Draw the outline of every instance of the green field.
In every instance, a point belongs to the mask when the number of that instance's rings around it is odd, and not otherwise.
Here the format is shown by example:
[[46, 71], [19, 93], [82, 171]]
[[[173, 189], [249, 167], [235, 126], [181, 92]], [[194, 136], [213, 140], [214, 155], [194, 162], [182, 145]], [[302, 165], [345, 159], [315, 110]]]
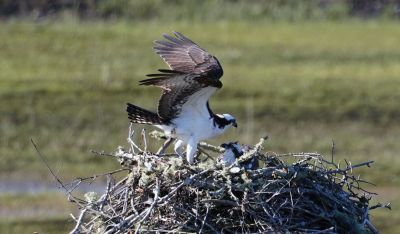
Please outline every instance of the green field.
[[[253, 143], [262, 135], [269, 134], [266, 150], [279, 153], [316, 151], [330, 156], [332, 139], [335, 143], [337, 160], [348, 159], [354, 163], [370, 160], [375, 161], [372, 168], [359, 170], [362, 177], [378, 185], [375, 189], [383, 194], [376, 200], [393, 202], [393, 210], [373, 212], [377, 224], [384, 233], [396, 233], [396, 221], [400, 216], [399, 206], [400, 164], [400, 76], [400, 27], [398, 22], [385, 21], [307, 22], [292, 23], [257, 21], [224, 21], [199, 23], [123, 22], [78, 22], [68, 21], [54, 22], [47, 21], [36, 23], [21, 21], [0, 22], [0, 157], [0, 181], [52, 181], [50, 175], [37, 156], [30, 142], [32, 137], [62, 179], [67, 179], [102, 172], [118, 167], [118, 162], [93, 156], [89, 150], [112, 152], [119, 145], [126, 145], [126, 138], [129, 124], [124, 109], [127, 101], [155, 110], [159, 89], [138, 86], [137, 82], [159, 68], [166, 68], [161, 59], [151, 51], [152, 41], [160, 38], [161, 34], [176, 30], [185, 34], [218, 57], [224, 69], [223, 87], [210, 102], [216, 113], [231, 113], [237, 117], [239, 128], [211, 141], [217, 144], [231, 140], [239, 140], [244, 143]], [[61, 202], [57, 214], [22, 215], [17, 212], [9, 217], [1, 216], [0, 233], [31, 231], [46, 227], [45, 233], [54, 233], [71, 228], [71, 222], [64, 223], [72, 206]], [[16, 204], [13, 208], [19, 210], [48, 206], [39, 198], [45, 196], [50, 205], [62, 198], [45, 194], [31, 195], [1, 193], [0, 209], [5, 210], [8, 203]]]

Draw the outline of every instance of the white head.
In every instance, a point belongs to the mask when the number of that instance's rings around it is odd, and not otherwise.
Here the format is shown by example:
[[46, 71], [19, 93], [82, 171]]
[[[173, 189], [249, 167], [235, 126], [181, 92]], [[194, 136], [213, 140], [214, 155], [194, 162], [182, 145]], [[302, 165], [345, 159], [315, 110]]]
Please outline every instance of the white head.
[[236, 120], [232, 115], [228, 114], [217, 114], [216, 117], [218, 118], [214, 118], [216, 123], [217, 124], [219, 128], [225, 128], [231, 126], [235, 127], [236, 129], [237, 125]]

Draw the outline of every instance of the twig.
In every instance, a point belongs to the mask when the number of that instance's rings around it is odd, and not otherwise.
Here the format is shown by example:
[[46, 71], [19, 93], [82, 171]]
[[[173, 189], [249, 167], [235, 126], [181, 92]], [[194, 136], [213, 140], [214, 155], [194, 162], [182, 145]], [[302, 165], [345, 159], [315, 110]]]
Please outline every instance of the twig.
[[148, 218], [154, 207], [157, 203], [159, 197], [160, 187], [159, 182], [157, 177], [156, 179], [156, 183], [155, 181], [156, 187], [153, 191], [154, 193], [154, 200], [151, 205], [147, 210], [147, 212], [144, 216], [139, 222], [135, 232], [135, 234], [137, 234], [139, 231], [143, 222]]
[[331, 152], [331, 163], [334, 163], [334, 159], [335, 147], [335, 143], [333, 139], [332, 138]]
[[222, 205], [231, 206], [239, 206], [241, 205], [236, 203], [236, 202], [228, 200], [211, 199], [207, 199], [205, 200], [201, 200], [201, 202], [209, 203], [213, 203]]
[[36, 151], [38, 156], [47, 168], [53, 177], [59, 184], [64, 190], [67, 195], [69, 200], [74, 202], [75, 203], [80, 205], [82, 201], [82, 200], [77, 199], [72, 195], [70, 190], [66, 188], [64, 184], [61, 180], [54, 172], [49, 165], [47, 161], [40, 151], [39, 150], [36, 144], [32, 138], [30, 140]]
[[[204, 150], [208, 150], [217, 153], [223, 153], [224, 151], [225, 150], [221, 147], [215, 146], [205, 142], [202, 141], [198, 143], [198, 148], [200, 148]], [[149, 135], [153, 138], [160, 140], [164, 140], [168, 138], [165, 134], [159, 131], [155, 130], [149, 133]]]
[[70, 233], [71, 234], [79, 234], [80, 232], [80, 227], [82, 224], [85, 214], [87, 210], [86, 208], [82, 210], [79, 216], [76, 224], [74, 228]]
[[372, 160], [369, 161], [361, 163], [360, 164], [352, 165], [346, 161], [348, 164], [348, 166], [344, 169], [339, 169], [331, 170], [325, 173], [330, 174], [339, 173], [339, 172], [343, 173], [348, 171], [352, 171], [355, 167], [356, 168], [364, 166], [370, 167], [370, 163], [371, 164], [375, 162]]
[[147, 142], [146, 133], [145, 129], [142, 129], [141, 134], [144, 146], [144, 152], [147, 152]]
[[205, 142], [199, 142], [198, 147], [204, 150], [208, 150], [216, 153], [223, 153], [224, 151], [225, 150], [221, 147], [218, 147], [207, 143]]
[[210, 171], [210, 169], [207, 169], [197, 174], [193, 175], [185, 181], [182, 182], [175, 188], [169, 193], [165, 196], [160, 198], [159, 201], [159, 203], [162, 203], [174, 195], [179, 189], [185, 185], [187, 185], [191, 183], [191, 181], [197, 177], [202, 175]]
[[374, 205], [369, 208], [369, 210], [372, 210], [378, 208], [386, 208], [390, 210], [392, 209], [391, 207], [391, 203], [384, 204], [379, 203], [375, 205]]
[[53, 171], [44, 157], [39, 150], [37, 146], [33, 140], [32, 137], [30, 140], [34, 147], [37, 153], [37, 154], [41, 160], [45, 165], [53, 177], [60, 185], [64, 190], [68, 192], [68, 189], [66, 188], [61, 180]]
[[209, 213], [209, 207], [207, 204], [206, 209], [206, 213], [202, 221], [202, 223], [201, 227], [199, 231], [199, 233], [202, 233], [203, 231], [204, 226]]
[[125, 159], [131, 160], [133, 159], [133, 155], [131, 154], [126, 153], [124, 154], [111, 154], [102, 152], [98, 152], [94, 150], [91, 150], [91, 154], [92, 153], [96, 155], [101, 156], [113, 157]]
[[135, 149], [134, 151], [135, 147], [139, 152], [143, 152], [144, 151], [139, 148], [141, 147], [138, 147], [132, 139], [133, 135], [134, 135], [134, 131], [132, 127], [132, 123], [130, 123], [128, 136], [127, 140], [129, 144], [130, 143], [132, 153], [135, 153]]
[[[203, 221], [201, 220], [195, 215], [189, 211], [183, 208], [177, 207], [174, 208], [180, 210], [181, 210], [188, 214], [196, 219], [199, 219], [199, 221]], [[218, 231], [211, 225], [206, 222], [203, 223], [208, 227], [215, 233], [221, 233]]]

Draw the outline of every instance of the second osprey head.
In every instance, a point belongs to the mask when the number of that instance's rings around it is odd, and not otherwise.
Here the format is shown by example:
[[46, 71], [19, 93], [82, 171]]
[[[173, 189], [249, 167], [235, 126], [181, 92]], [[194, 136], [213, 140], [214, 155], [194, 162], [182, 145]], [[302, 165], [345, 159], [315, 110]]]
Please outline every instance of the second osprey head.
[[[251, 149], [249, 146], [245, 145], [241, 145], [237, 142], [231, 142], [227, 143], [223, 143], [221, 146], [226, 151], [221, 155], [220, 159], [220, 163], [225, 167], [231, 166], [231, 165], [235, 164], [237, 159], [241, 158], [244, 154], [245, 153], [250, 151]], [[253, 157], [239, 163], [239, 166], [247, 170], [253, 170], [258, 169], [259, 165], [257, 157]]]

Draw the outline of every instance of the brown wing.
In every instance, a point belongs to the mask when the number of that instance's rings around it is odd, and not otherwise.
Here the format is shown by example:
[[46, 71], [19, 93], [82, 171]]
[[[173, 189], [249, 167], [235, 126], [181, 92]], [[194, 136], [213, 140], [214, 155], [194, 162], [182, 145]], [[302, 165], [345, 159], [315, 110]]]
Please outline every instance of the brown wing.
[[[153, 74], [147, 75], [154, 78], [152, 78], [140, 81], [140, 85], [150, 85], [160, 87], [164, 90], [160, 98], [158, 108], [158, 115], [164, 120], [168, 121], [179, 115], [182, 111], [184, 104], [194, 98], [201, 98], [205, 100], [196, 100], [196, 104], [205, 106], [208, 99], [217, 89], [222, 87], [222, 83], [218, 80], [203, 77], [197, 74], [186, 74], [179, 72], [167, 70], [159, 70], [163, 73], [157, 74]], [[209, 89], [207, 95], [203, 95], [200, 97], [195, 94], [205, 89]]]
[[189, 73], [202, 74], [207, 77], [215, 79], [219, 79], [223, 74], [223, 70], [217, 58], [213, 56], [203, 49], [201, 48], [195, 43], [180, 33], [178, 32], [174, 32], [174, 37], [164, 34], [163, 37], [167, 40], [163, 41], [155, 41], [155, 46], [153, 47], [155, 51], [169, 66], [173, 70], [185, 73]]

